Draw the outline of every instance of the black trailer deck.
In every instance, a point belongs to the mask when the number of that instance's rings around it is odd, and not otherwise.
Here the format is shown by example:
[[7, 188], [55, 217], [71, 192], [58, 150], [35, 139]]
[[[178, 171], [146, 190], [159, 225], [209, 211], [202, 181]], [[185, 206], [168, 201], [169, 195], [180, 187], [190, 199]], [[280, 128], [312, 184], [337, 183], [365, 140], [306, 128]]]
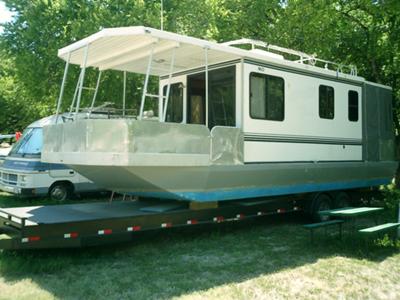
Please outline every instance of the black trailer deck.
[[77, 247], [96, 245], [116, 242], [131, 241], [137, 232], [181, 226], [190, 226], [199, 224], [216, 223], [231, 221], [238, 221], [247, 218], [294, 211], [299, 210], [295, 201], [259, 200], [224, 203], [218, 208], [201, 209], [197, 210], [190, 209], [186, 202], [138, 201], [101, 202], [77, 204], [8, 208], [0, 208], [0, 249], [19, 249]]

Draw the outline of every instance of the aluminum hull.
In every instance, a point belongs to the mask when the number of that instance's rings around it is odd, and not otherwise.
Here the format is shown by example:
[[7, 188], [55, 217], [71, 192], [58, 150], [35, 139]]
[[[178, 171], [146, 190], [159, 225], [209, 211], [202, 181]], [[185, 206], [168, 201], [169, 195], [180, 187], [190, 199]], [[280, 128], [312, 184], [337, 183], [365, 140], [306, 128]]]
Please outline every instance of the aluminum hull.
[[250, 164], [226, 166], [220, 165], [201, 167], [138, 167], [71, 165], [71, 167], [99, 185], [111, 190], [132, 195], [203, 202], [281, 195], [333, 190], [341, 190], [370, 187], [390, 183], [393, 174], [397, 166], [396, 162], [325, 162], [323, 163], [280, 163]]

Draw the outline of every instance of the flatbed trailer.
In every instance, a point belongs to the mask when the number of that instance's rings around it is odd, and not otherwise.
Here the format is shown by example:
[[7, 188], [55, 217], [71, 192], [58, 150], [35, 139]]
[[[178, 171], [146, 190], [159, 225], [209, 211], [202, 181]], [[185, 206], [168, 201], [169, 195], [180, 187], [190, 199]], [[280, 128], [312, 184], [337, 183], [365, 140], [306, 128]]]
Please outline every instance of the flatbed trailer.
[[176, 201], [172, 202], [158, 201], [121, 201], [58, 205], [4, 208], [0, 208], [0, 249], [28, 249], [82, 247], [112, 243], [132, 241], [140, 231], [161, 230], [173, 227], [179, 227], [236, 221], [263, 216], [298, 211], [302, 209], [294, 200], [285, 199], [260, 199], [222, 203], [218, 208], [192, 209], [188, 203]]

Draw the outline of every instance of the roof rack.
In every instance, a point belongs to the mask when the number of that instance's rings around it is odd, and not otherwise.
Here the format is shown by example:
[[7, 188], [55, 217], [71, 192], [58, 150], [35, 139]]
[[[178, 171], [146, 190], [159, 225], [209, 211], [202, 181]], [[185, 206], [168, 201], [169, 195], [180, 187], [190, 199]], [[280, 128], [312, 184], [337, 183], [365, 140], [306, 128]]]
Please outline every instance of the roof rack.
[[313, 66], [319, 67], [323, 66], [324, 69], [329, 70], [333, 70], [339, 73], [348, 74], [352, 76], [357, 76], [357, 70], [356, 66], [352, 65], [345, 65], [322, 59], [316, 57], [316, 55], [310, 55], [303, 52], [282, 47], [270, 44], [259, 40], [255, 40], [246, 38], [235, 40], [222, 43], [221, 44], [229, 46], [240, 45], [251, 45], [251, 50], [255, 50], [257, 46], [258, 47], [265, 48], [260, 50], [263, 50], [267, 52], [274, 53], [269, 50], [285, 54], [293, 55], [298, 57], [298, 59], [290, 61], [302, 64], [306, 63]]

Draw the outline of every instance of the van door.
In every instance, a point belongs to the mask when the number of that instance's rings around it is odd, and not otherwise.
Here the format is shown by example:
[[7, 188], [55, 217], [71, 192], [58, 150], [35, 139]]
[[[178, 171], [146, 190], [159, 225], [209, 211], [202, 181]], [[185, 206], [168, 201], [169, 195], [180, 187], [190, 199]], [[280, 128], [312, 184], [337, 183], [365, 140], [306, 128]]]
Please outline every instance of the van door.
[[68, 178], [73, 177], [77, 174], [76, 173], [74, 170], [70, 169], [65, 165], [61, 164], [48, 164], [49, 168], [49, 173], [50, 177], [55, 178]]

